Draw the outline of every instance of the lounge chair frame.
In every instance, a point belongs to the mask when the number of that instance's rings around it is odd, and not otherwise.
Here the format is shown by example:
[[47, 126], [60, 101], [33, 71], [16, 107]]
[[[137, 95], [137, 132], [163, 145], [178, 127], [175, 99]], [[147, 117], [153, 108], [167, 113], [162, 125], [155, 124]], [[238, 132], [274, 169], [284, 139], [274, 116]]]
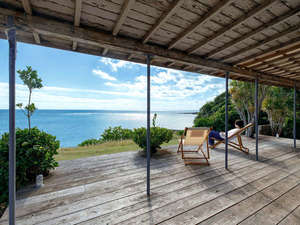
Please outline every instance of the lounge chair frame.
[[[228, 137], [228, 145], [236, 149], [245, 153], [245, 154], [249, 154], [249, 149], [244, 146], [242, 142], [241, 134], [247, 129], [253, 126], [253, 123], [249, 123], [249, 124], [242, 128], [240, 130]], [[224, 145], [226, 141], [225, 139], [223, 140], [213, 139], [217, 141], [214, 145], [209, 147], [210, 149], [214, 149], [216, 147], [220, 144], [223, 143]], [[231, 140], [231, 139], [235, 137], [237, 138], [237, 143]]]
[[[209, 165], [209, 161], [210, 157], [208, 142], [208, 135], [210, 130], [211, 129], [206, 127], [188, 128], [186, 127], [184, 131], [184, 133], [181, 137], [178, 147], [177, 153], [181, 152], [182, 159], [184, 160], [185, 165], [191, 165], [189, 164], [198, 165]], [[195, 150], [184, 150], [184, 145], [190, 145], [191, 147], [191, 144], [184, 144], [184, 141], [188, 130], [198, 130], [207, 131], [202, 142], [200, 141], [199, 140], [199, 144]], [[186, 154], [195, 153], [200, 153], [200, 151], [203, 156], [203, 157], [186, 156]], [[207, 155], [203, 150], [203, 145], [205, 141], [206, 143]], [[206, 162], [190, 161], [193, 160], [198, 160], [196, 159], [202, 160], [200, 159], [205, 159]]]

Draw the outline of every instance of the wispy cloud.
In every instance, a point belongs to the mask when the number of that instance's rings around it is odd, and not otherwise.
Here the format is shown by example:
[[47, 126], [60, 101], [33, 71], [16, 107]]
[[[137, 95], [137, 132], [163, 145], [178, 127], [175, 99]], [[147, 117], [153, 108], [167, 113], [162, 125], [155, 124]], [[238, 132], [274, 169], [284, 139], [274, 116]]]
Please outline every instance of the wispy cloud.
[[108, 58], [104, 58], [104, 57], [100, 59], [100, 62], [104, 63], [105, 65], [109, 65], [115, 73], [116, 72], [117, 72], [119, 68], [127, 67], [126, 68], [133, 66], [132, 65], [132, 63], [126, 61], [120, 60], [116, 60]]
[[116, 81], [117, 79], [114, 77], [105, 72], [101, 71], [103, 70], [97, 69], [97, 70], [95, 69], [92, 71], [93, 73], [94, 74], [100, 77], [100, 78], [112, 81]]

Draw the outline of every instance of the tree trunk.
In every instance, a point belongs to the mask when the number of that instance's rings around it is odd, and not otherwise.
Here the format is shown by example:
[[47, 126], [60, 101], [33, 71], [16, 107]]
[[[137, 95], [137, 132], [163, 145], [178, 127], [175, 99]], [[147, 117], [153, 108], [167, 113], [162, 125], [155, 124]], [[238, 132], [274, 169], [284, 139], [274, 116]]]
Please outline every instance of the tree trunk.
[[31, 100], [32, 91], [30, 88], [29, 92], [29, 96], [28, 107], [27, 111], [28, 123], [29, 131], [31, 128], [31, 123], [30, 116], [31, 118], [31, 113], [29, 109], [30, 108]]

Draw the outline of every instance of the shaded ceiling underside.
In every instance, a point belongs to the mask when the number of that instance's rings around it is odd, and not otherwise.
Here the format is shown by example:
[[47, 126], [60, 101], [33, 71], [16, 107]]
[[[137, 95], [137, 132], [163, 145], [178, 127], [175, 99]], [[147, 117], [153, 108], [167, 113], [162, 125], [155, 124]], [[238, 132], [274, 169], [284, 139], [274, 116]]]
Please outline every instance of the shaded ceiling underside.
[[142, 63], [146, 62], [146, 54], [152, 54], [151, 65], [223, 77], [225, 72], [230, 72], [230, 79], [253, 81], [257, 76], [260, 83], [291, 87], [295, 85], [300, 89], [300, 0], [294, 0], [42, 0], [0, 0], [0, 38], [6, 39], [8, 30], [7, 17], [13, 15], [17, 32], [17, 41], [100, 56], [108, 57]]

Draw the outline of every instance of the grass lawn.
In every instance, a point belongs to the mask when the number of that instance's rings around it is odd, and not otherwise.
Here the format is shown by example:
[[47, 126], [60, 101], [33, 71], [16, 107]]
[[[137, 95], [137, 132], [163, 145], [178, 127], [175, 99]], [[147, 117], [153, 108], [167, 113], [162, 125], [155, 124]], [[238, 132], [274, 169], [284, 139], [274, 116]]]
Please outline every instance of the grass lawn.
[[[55, 156], [56, 161], [65, 160], [70, 160], [80, 158], [95, 156], [107, 154], [112, 154], [121, 152], [132, 151], [136, 151], [140, 149], [132, 140], [127, 140], [123, 141], [119, 141], [109, 142], [93, 146], [80, 147], [64, 148], [59, 149], [58, 152], [59, 154]], [[178, 137], [174, 137], [169, 143], [166, 143], [161, 146], [175, 145], [178, 144]]]

